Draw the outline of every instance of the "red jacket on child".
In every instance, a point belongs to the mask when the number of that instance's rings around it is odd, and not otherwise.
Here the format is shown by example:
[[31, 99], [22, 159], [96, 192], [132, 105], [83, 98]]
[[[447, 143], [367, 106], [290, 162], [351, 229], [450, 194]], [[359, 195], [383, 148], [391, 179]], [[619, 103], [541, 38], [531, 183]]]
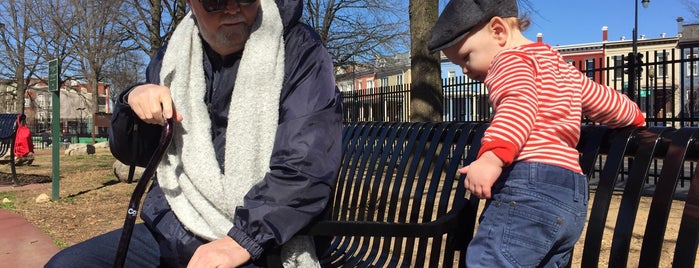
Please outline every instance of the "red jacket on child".
[[15, 142], [14, 153], [16, 158], [25, 157], [28, 153], [33, 152], [34, 147], [31, 135], [31, 131], [27, 126], [20, 123], [20, 119], [18, 115], [18, 126], [17, 133], [15, 138]]

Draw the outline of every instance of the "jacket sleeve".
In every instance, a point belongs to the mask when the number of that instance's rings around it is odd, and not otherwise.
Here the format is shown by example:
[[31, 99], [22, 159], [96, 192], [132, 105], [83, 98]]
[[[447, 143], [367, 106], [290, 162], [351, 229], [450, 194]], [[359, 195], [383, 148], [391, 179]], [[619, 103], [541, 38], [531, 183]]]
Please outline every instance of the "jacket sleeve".
[[[122, 92], [115, 103], [109, 130], [109, 139], [110, 149], [115, 158], [122, 162], [129, 165], [133, 163], [139, 166], [145, 166], [154, 152], [159, 140], [162, 127], [158, 125], [146, 124], [136, 117], [128, 104], [124, 102], [123, 98], [127, 94], [135, 87], [145, 83], [141, 83], [130, 87]], [[150, 63], [146, 72], [146, 83], [157, 84], [159, 83], [159, 72], [164, 54], [164, 48], [159, 53], [154, 56]]]
[[291, 60], [286, 61], [288, 78], [282, 92], [282, 101], [280, 113], [280, 123], [277, 129], [276, 138], [270, 164], [270, 170], [261, 183], [252, 188], [245, 197], [244, 205], [235, 209], [234, 226], [228, 234], [251, 253], [253, 259], [259, 258], [265, 249], [283, 244], [291, 238], [301, 229], [323, 212], [333, 188], [341, 159], [342, 105], [341, 96], [335, 86], [332, 63], [327, 52], [318, 41], [310, 45], [295, 44], [292, 40], [287, 42], [287, 46], [298, 48]]

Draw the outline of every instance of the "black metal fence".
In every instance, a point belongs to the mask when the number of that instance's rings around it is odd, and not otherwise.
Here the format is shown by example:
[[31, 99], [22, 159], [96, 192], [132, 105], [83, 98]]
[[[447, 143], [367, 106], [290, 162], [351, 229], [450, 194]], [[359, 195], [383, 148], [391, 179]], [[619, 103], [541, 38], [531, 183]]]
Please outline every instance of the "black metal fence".
[[[648, 60], [638, 65], [639, 74], [635, 89], [629, 88], [628, 71], [635, 66], [628, 66], [626, 55], [602, 58], [594, 58], [571, 63], [596, 82], [607, 85], [631, 96], [645, 114], [649, 125], [662, 125], [675, 127], [699, 126], [699, 48], [694, 48], [679, 49], [645, 52], [643, 58]], [[365, 89], [359, 92], [343, 92], [344, 100], [344, 122], [371, 121], [410, 121], [410, 84]], [[463, 121], [486, 122], [490, 119], [491, 111], [488, 101], [488, 92], [482, 83], [463, 76], [444, 79], [442, 83], [443, 100], [442, 121]]]
[[[677, 128], [689, 126], [699, 126], [699, 48], [680, 48], [682, 49], [662, 50], [643, 53], [644, 62], [630, 66], [628, 59], [631, 55], [588, 59], [571, 63], [592, 80], [616, 89], [632, 98], [646, 115], [647, 126], [667, 126]], [[344, 122], [371, 121], [410, 121], [410, 84], [405, 85], [372, 88], [359, 92], [343, 92], [344, 100]], [[492, 112], [488, 100], [488, 92], [483, 83], [460, 76], [442, 80], [443, 100], [442, 121], [488, 122]], [[696, 163], [688, 162], [677, 192], [680, 196], [689, 184], [684, 180], [689, 180], [695, 171]], [[650, 180], [657, 179], [663, 163], [657, 160], [649, 175]], [[629, 73], [637, 70], [637, 83], [629, 83]], [[593, 176], [593, 181], [602, 167], [601, 162]], [[621, 187], [627, 174], [621, 171]], [[650, 181], [648, 185], [654, 185], [656, 181]]]

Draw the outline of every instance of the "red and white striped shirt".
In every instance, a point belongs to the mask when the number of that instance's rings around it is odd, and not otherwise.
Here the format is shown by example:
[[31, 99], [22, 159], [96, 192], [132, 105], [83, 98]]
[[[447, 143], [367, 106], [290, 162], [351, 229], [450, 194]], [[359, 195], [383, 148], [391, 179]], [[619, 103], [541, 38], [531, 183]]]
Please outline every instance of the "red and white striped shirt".
[[485, 85], [490, 91], [490, 102], [494, 110], [494, 116], [484, 136], [479, 156], [486, 151], [493, 151], [507, 166], [514, 161], [531, 161], [549, 164], [581, 172], [578, 160], [579, 154], [576, 148], [580, 135], [581, 118], [583, 114], [588, 116], [591, 120], [605, 124], [612, 128], [622, 127], [630, 125], [641, 126], [645, 125], [645, 119], [638, 106], [624, 95], [611, 88], [592, 81], [570, 64], [565, 62], [557, 51], [542, 43], [533, 43], [500, 52], [493, 61], [485, 79]]

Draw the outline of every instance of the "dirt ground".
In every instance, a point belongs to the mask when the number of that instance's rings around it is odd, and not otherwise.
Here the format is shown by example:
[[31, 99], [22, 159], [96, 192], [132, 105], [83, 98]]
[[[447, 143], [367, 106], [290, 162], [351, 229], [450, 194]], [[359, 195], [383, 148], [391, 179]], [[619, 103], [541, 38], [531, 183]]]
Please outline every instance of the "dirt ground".
[[[681, 201], [677, 201], [672, 204], [667, 225], [660, 263], [658, 267], [671, 267], [674, 250], [674, 244], [676, 241], [683, 209], [685, 203]], [[645, 226], [648, 219], [648, 212], [650, 209], [651, 197], [642, 197], [639, 207], [639, 213], [637, 214], [631, 241], [627, 267], [638, 267], [643, 235], [645, 232]], [[613, 196], [609, 209], [609, 213], [605, 227], [605, 232], [602, 241], [600, 258], [599, 259], [599, 267], [608, 267], [609, 253], [612, 242], [612, 234], [617, 218], [616, 212], [618, 211], [621, 198], [620, 194]], [[587, 229], [585, 228], [581, 238], [576, 245], [574, 252], [572, 267], [581, 267], [582, 250], [585, 240], [585, 236]], [[593, 193], [590, 200], [594, 200], [594, 195]], [[695, 263], [695, 267], [699, 267], [699, 263]], [[593, 206], [591, 201], [589, 207]]]
[[[24, 186], [22, 190], [10, 187], [11, 183], [10, 169], [9, 165], [0, 165], [0, 200], [7, 198], [11, 203], [0, 203], [1, 207], [18, 213], [47, 233], [62, 248], [78, 243], [94, 236], [123, 226], [125, 212], [135, 184], [120, 183], [114, 176], [112, 166], [115, 160], [107, 150], [99, 151], [94, 155], [84, 156], [65, 156], [61, 154], [60, 161], [60, 200], [40, 204], [34, 201], [42, 193], [52, 197], [51, 171], [51, 151], [37, 151], [34, 163], [30, 166], [17, 166], [17, 172], [23, 186], [31, 183], [32, 187]], [[663, 251], [660, 267], [670, 267], [674, 248], [672, 244], [676, 239], [684, 202], [678, 201], [673, 204], [666, 233], [666, 241]], [[644, 226], [647, 219], [647, 212], [650, 207], [650, 199], [643, 197], [640, 206], [641, 213], [637, 216], [628, 267], [637, 267], [640, 250], [640, 240], [645, 230]], [[599, 267], [606, 267], [611, 240], [611, 231], [616, 220], [616, 214], [610, 213], [603, 243]], [[585, 234], [578, 243], [573, 260], [573, 267], [579, 267]], [[621, 195], [614, 195], [610, 211], [616, 211]]]
[[28, 190], [17, 190], [7, 186], [12, 185], [10, 165], [0, 165], [0, 185], [4, 190], [0, 190], [0, 200], [7, 198], [13, 202], [1, 204], [3, 207], [21, 215], [47, 233], [56, 243], [61, 248], [69, 246], [85, 240], [91, 237], [123, 226], [124, 218], [130, 197], [135, 184], [120, 183], [113, 174], [112, 166], [115, 160], [107, 150], [103, 149], [97, 151], [95, 155], [81, 156], [64, 156], [61, 151], [60, 163], [59, 200], [45, 203], [36, 203], [35, 199], [42, 194], [52, 197], [52, 186], [51, 151], [36, 151], [35, 162], [30, 166], [20, 166], [16, 168], [21, 185], [42, 183], [41, 186], [23, 186]]

